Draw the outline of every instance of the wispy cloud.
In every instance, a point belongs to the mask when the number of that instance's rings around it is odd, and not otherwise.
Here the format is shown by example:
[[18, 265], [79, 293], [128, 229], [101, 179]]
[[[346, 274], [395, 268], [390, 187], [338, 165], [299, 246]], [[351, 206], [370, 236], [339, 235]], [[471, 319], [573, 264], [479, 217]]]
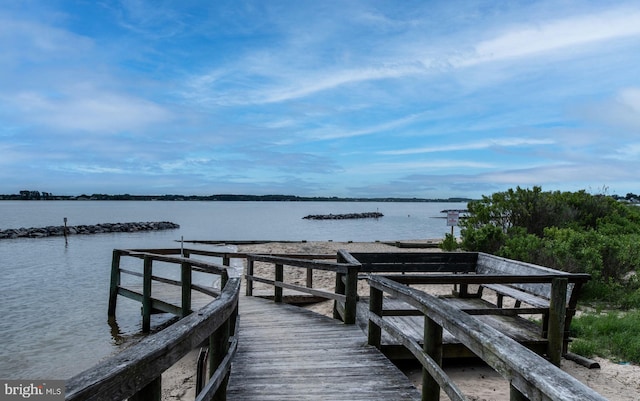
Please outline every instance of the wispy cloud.
[[640, 12], [635, 9], [620, 9], [602, 13], [572, 16], [559, 19], [527, 24], [529, 26], [516, 26], [491, 39], [485, 40], [476, 44], [474, 54], [451, 63], [459, 67], [465, 67], [485, 62], [535, 56], [544, 53], [569, 48], [578, 49], [600, 42], [634, 36], [640, 36]]
[[405, 155], [442, 152], [450, 152], [470, 150], [479, 150], [491, 148], [528, 147], [528, 146], [551, 145], [555, 143], [555, 140], [549, 139], [512, 138], [499, 138], [497, 139], [488, 139], [480, 141], [461, 143], [456, 143], [445, 145], [396, 150], [382, 151], [377, 153], [388, 155]]
[[160, 106], [144, 99], [136, 98], [131, 96], [103, 91], [93, 91], [92, 93], [72, 94], [60, 97], [56, 96], [48, 97], [40, 93], [30, 92], [23, 92], [12, 95], [12, 103], [30, 123], [41, 125], [64, 132], [72, 131], [93, 132], [97, 133], [104, 132], [109, 133], [123, 131], [135, 131], [148, 126], [165, 122], [171, 118], [172, 113]]

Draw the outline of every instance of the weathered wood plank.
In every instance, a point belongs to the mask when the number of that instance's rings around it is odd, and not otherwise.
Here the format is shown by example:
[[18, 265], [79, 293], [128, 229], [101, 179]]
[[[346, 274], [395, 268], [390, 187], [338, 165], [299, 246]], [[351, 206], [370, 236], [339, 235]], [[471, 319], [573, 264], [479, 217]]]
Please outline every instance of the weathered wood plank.
[[[527, 347], [539, 352], [546, 352], [548, 340], [542, 337], [539, 325], [525, 318], [513, 316], [517, 311], [503, 310], [505, 316], [497, 314], [500, 310], [485, 300], [474, 298], [454, 298], [446, 297], [441, 300], [458, 309], [471, 311], [475, 318], [514, 339]], [[422, 314], [410, 316], [414, 312], [408, 312], [411, 308], [405, 303], [395, 298], [384, 298], [385, 319], [397, 326], [408, 336], [419, 344], [423, 345], [423, 333], [424, 321]], [[459, 352], [466, 347], [447, 330], [443, 330], [443, 358], [469, 357], [474, 355], [469, 352]], [[403, 359], [412, 356], [404, 352], [398, 354], [394, 351], [401, 345], [397, 340], [386, 332], [382, 330], [381, 337], [381, 350], [393, 359]], [[357, 324], [364, 332], [368, 332], [369, 306], [369, 297], [362, 297], [358, 303], [357, 314]], [[486, 311], [494, 314], [488, 315], [474, 315], [473, 310]], [[398, 316], [394, 315], [393, 310], [404, 311]], [[530, 312], [539, 311], [533, 308]]]
[[[160, 304], [170, 304], [177, 308], [181, 308], [182, 300], [182, 287], [156, 282], [152, 284], [152, 299], [153, 307], [163, 310], [165, 308], [157, 307]], [[194, 285], [193, 287], [198, 287], [198, 290], [192, 287], [191, 295], [191, 310], [197, 310], [210, 302], [216, 297], [213, 295], [219, 295], [220, 291], [215, 290], [211, 287], [197, 286]], [[118, 290], [118, 294], [128, 298], [140, 301], [142, 300], [142, 285], [127, 285], [121, 286]], [[174, 313], [176, 311], [171, 309], [164, 312]], [[209, 290], [208, 293], [203, 293], [200, 289]], [[160, 303], [157, 299], [161, 299]]]
[[246, 297], [241, 299], [240, 309], [241, 317], [238, 352], [233, 362], [227, 395], [228, 401], [241, 400], [359, 400], [383, 399], [388, 400], [420, 400], [420, 394], [404, 375], [375, 348], [367, 345], [363, 332], [353, 325], [345, 325], [340, 322], [307, 310], [284, 304], [275, 304], [264, 300]]
[[501, 332], [481, 323], [477, 318], [472, 317], [431, 295], [399, 284], [383, 277], [372, 276], [369, 280], [370, 285], [404, 301], [421, 310], [435, 322], [448, 330], [464, 344], [510, 382], [513, 387], [530, 399], [541, 400], [581, 400], [605, 401], [603, 397], [576, 379], [506, 336]]

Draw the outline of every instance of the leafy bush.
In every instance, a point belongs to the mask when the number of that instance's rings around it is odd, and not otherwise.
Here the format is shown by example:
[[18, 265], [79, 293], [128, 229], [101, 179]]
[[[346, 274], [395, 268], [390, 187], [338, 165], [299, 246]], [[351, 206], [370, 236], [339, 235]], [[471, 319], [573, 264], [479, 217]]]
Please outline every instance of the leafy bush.
[[452, 234], [448, 233], [446, 235], [445, 233], [445, 238], [442, 243], [441, 242], [440, 248], [446, 251], [454, 251], [458, 249], [459, 245], [456, 239]]
[[637, 280], [628, 280], [629, 273], [640, 272], [640, 207], [629, 205], [603, 195], [592, 195], [584, 191], [572, 192], [543, 192], [540, 187], [526, 189], [518, 188], [496, 193], [468, 203], [469, 217], [461, 221], [462, 248], [466, 250], [486, 252], [522, 261], [534, 263], [569, 272], [589, 273], [593, 280], [587, 284], [584, 293], [594, 300], [608, 299], [626, 308], [640, 307], [640, 294], [636, 291], [640, 286]]

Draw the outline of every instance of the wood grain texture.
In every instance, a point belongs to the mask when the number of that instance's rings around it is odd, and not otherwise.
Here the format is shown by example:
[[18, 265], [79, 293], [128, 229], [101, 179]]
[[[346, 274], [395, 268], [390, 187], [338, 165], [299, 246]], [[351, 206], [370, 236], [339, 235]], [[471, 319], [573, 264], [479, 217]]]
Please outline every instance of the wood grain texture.
[[228, 401], [261, 400], [265, 401], [274, 400], [420, 400], [420, 394], [403, 373], [399, 370], [375, 348], [367, 345], [365, 335], [356, 325], [345, 325], [340, 322], [304, 309], [284, 304], [277, 304], [261, 299], [242, 297], [240, 305], [240, 324], [238, 352], [232, 366], [227, 395]]

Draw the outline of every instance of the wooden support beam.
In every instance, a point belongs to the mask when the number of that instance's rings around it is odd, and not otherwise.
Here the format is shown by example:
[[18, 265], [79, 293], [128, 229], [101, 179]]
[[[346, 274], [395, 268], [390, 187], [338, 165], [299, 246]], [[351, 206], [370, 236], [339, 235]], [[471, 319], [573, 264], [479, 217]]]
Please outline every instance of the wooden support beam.
[[[230, 325], [229, 318], [210, 336], [209, 351], [209, 373], [211, 378], [214, 375], [218, 367], [223, 361], [229, 349]], [[223, 381], [223, 383], [215, 394], [212, 400], [215, 401], [222, 401], [226, 400], [226, 390], [228, 378], [227, 376]]]
[[[282, 283], [284, 279], [284, 274], [283, 265], [281, 264], [276, 264], [275, 267], [275, 282], [279, 282]], [[283, 288], [278, 286], [274, 286], [274, 302], [279, 303], [281, 303], [283, 299]]]
[[128, 399], [130, 401], [159, 401], [162, 399], [162, 395], [161, 376], [159, 376], [152, 381], [143, 388], [137, 393]]
[[356, 320], [357, 298], [357, 284], [358, 278], [359, 266], [348, 267], [348, 269], [346, 276], [345, 291], [346, 299], [345, 303], [345, 307], [344, 324], [355, 324]]
[[524, 395], [515, 387], [511, 384], [510, 385], [510, 401], [529, 401], [529, 399]]
[[549, 309], [548, 330], [548, 349], [547, 354], [550, 360], [554, 365], [559, 366], [561, 362], [564, 338], [564, 329], [566, 313], [566, 304], [567, 288], [568, 282], [567, 278], [554, 278], [552, 282], [550, 305]]
[[182, 284], [181, 289], [182, 294], [181, 299], [181, 304], [182, 308], [181, 317], [184, 317], [191, 313], [191, 296], [192, 276], [191, 265], [184, 261], [181, 265], [181, 280]]
[[[343, 280], [345, 273], [336, 272], [335, 291], [336, 294], [345, 295], [345, 284]], [[344, 321], [339, 309], [339, 302], [336, 300], [334, 303], [333, 314], [333, 318], [338, 319]]]
[[252, 296], [253, 294], [253, 286], [254, 264], [254, 260], [249, 258], [247, 260], [246, 289], [245, 294], [247, 296]]
[[151, 324], [150, 320], [152, 309], [151, 293], [152, 289], [152, 269], [153, 259], [149, 256], [144, 256], [143, 279], [143, 288], [142, 311], [142, 332], [146, 333], [150, 332], [150, 328]]
[[113, 250], [112, 257], [112, 262], [110, 282], [109, 300], [108, 309], [108, 316], [114, 319], [115, 315], [117, 302], [118, 288], [120, 285], [121, 280], [120, 267], [120, 258], [121, 254], [119, 250]]
[[[442, 367], [442, 359], [443, 349], [442, 340], [443, 330], [441, 326], [433, 320], [427, 316], [424, 316], [424, 337], [423, 348], [425, 352], [438, 366]], [[424, 366], [422, 372], [422, 401], [439, 401], [440, 397], [440, 387], [434, 376], [433, 378]]]
[[[383, 293], [381, 290], [371, 287], [370, 290], [369, 309], [371, 314], [381, 317], [383, 312]], [[379, 349], [381, 348], [381, 328], [370, 319], [369, 318], [368, 329], [368, 344], [374, 346]]]
[[307, 269], [306, 274], [306, 284], [307, 288], [313, 288], [313, 269]]

